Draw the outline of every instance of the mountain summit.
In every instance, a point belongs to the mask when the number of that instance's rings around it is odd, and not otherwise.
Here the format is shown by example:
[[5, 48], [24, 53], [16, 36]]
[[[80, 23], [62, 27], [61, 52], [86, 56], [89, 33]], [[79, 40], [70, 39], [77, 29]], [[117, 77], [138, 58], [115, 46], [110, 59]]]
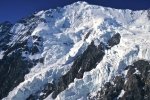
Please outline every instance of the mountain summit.
[[52, 99], [61, 100], [126, 100], [150, 100], [150, 63], [149, 65], [150, 57], [150, 11], [148, 10], [135, 11], [116, 9], [93, 5], [88, 4], [88, 3], [80, 1], [62, 8], [52, 9], [41, 11], [19, 21], [13, 25], [8, 22], [0, 23], [0, 99], [5, 100], [54, 100]]

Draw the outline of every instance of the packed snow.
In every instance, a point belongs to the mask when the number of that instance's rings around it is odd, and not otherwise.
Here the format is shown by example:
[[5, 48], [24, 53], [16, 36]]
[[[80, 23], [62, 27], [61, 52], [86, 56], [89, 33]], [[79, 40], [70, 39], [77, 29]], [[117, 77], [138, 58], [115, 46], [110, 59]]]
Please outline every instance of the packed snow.
[[0, 51], [0, 59], [2, 59], [4, 55], [3, 56], [4, 51]]
[[[105, 55], [102, 61], [96, 65], [98, 66], [89, 72], [84, 73], [83, 79], [75, 79], [73, 83], [70, 84], [68, 88], [57, 96], [56, 100], [86, 100], [88, 94], [99, 90], [105, 82], [110, 80], [114, 76], [121, 73], [126, 66], [132, 64], [135, 60], [139, 59], [143, 59], [150, 60], [150, 26], [150, 22], [147, 17], [147, 10], [140, 11], [136, 11], [115, 9], [98, 6], [94, 5], [90, 5], [85, 2], [76, 2], [76, 3], [57, 9], [53, 9], [42, 11], [34, 15], [45, 19], [47, 22], [40, 22], [34, 30], [31, 35], [39, 36], [43, 38], [43, 49], [40, 53], [33, 55], [27, 55], [23, 53], [22, 56], [28, 57], [30, 59], [36, 59], [44, 57], [44, 63], [39, 63], [31, 69], [30, 73], [25, 76], [25, 81], [21, 83], [9, 93], [9, 95], [2, 100], [24, 100], [31, 94], [36, 92], [41, 89], [44, 84], [49, 83], [63, 75], [69, 70], [73, 62], [76, 57], [84, 52], [89, 44], [94, 41], [96, 46], [101, 42], [106, 43], [113, 34], [120, 33], [121, 37], [120, 43], [109, 50], [105, 50]], [[13, 38], [14, 42], [19, 38], [19, 34], [24, 34], [27, 30], [21, 31], [22, 30], [28, 28], [18, 23], [10, 30], [17, 34]], [[51, 94], [44, 100], [51, 100]], [[86, 39], [85, 37], [89, 32], [89, 35]]]
[[117, 99], [118, 99], [122, 97], [123, 97], [123, 96], [125, 92], [124, 90], [121, 90], [121, 92], [118, 97]]

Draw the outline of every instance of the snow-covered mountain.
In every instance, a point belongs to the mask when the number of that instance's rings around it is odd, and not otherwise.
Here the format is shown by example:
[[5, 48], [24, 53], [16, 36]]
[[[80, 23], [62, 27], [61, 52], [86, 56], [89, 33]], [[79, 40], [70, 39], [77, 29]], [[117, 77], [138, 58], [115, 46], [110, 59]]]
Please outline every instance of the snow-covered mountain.
[[41, 11], [19, 21], [13, 25], [11, 23], [7, 22], [0, 24], [0, 99], [5, 100], [54, 100], [52, 99], [61, 100], [85, 100], [89, 99], [94, 100], [114, 100], [118, 99], [125, 100], [150, 100], [150, 63], [149, 65], [150, 57], [150, 11], [146, 10], [136, 11], [108, 8], [89, 4], [85, 2], [76, 2], [76, 3], [63, 7], [64, 8], [50, 9], [45, 11]]

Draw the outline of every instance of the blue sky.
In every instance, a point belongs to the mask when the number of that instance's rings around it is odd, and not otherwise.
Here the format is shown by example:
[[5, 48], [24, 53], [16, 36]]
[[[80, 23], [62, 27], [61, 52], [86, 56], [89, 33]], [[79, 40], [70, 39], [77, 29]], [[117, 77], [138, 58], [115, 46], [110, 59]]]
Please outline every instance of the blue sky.
[[[7, 21], [5, 20], [9, 21], [13, 22], [13, 23], [22, 18], [32, 14], [33, 13], [37, 11], [53, 8], [60, 7], [70, 4], [74, 2], [79, 1], [77, 0], [0, 0], [0, 22]], [[91, 4], [94, 4], [109, 7], [125, 9], [134, 9], [132, 10], [146, 9], [150, 8], [150, 0], [84, 0], [85, 1]], [[81, 2], [82, 0], [80, 0]]]

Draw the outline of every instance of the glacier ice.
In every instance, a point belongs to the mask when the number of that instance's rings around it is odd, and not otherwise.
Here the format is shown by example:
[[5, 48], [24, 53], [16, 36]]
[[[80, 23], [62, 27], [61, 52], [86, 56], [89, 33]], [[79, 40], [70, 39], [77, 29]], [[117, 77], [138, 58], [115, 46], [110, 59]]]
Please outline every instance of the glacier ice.
[[[84, 52], [89, 44], [93, 41], [97, 45], [101, 42], [106, 43], [111, 36], [116, 33], [120, 33], [121, 37], [120, 44], [117, 45], [108, 50], [105, 51], [105, 55], [102, 61], [96, 65], [98, 66], [89, 72], [84, 73], [83, 79], [75, 79], [73, 83], [70, 84], [68, 88], [57, 96], [56, 100], [86, 100], [87, 94], [97, 91], [101, 88], [104, 83], [108, 81], [117, 74], [121, 74], [125, 66], [132, 64], [134, 60], [143, 59], [150, 60], [150, 39], [149, 41], [150, 33], [150, 21], [147, 16], [147, 10], [136, 11], [116, 9], [87, 4], [86, 2], [79, 2], [57, 9], [42, 11], [34, 15], [44, 19], [45, 21], [38, 22], [36, 27], [33, 31], [31, 35], [39, 36], [43, 38], [43, 47], [40, 53], [33, 55], [28, 55], [22, 54], [22, 55], [31, 59], [41, 58], [44, 57], [44, 64], [39, 63], [29, 71], [31, 72], [25, 76], [25, 81], [21, 83], [15, 88], [11, 91], [7, 97], [3, 98], [3, 100], [24, 100], [31, 94], [41, 89], [43, 85], [56, 79], [65, 74], [70, 68], [73, 62], [76, 57]], [[25, 26], [19, 23], [14, 25], [11, 31], [17, 34], [12, 38], [13, 42], [19, 39], [20, 34], [24, 34], [28, 30], [28, 26]], [[51, 94], [44, 100], [51, 100]], [[29, 46], [32, 45], [32, 40], [29, 40]], [[85, 36], [89, 32], [88, 38]], [[109, 65], [110, 71], [107, 70]], [[124, 93], [123, 89], [121, 93]]]

